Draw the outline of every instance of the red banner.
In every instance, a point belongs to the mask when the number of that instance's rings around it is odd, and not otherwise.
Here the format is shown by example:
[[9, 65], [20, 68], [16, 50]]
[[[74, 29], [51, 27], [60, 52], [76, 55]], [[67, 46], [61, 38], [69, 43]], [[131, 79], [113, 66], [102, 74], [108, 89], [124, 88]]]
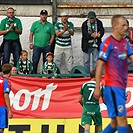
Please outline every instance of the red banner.
[[[78, 102], [78, 98], [80, 89], [83, 83], [87, 82], [90, 78], [78, 78], [58, 79], [49, 79], [45, 78], [29, 77], [18, 77], [12, 76], [11, 78], [10, 76], [10, 81], [12, 84], [12, 90], [10, 94], [11, 99], [11, 103], [14, 115], [14, 118], [80, 118], [81, 116], [82, 108]], [[127, 109], [127, 116], [129, 117], [133, 117], [133, 75], [130, 75], [128, 79], [128, 83], [127, 88], [128, 97], [126, 105]], [[107, 117], [106, 105], [102, 103], [100, 99], [100, 104], [103, 117]]]

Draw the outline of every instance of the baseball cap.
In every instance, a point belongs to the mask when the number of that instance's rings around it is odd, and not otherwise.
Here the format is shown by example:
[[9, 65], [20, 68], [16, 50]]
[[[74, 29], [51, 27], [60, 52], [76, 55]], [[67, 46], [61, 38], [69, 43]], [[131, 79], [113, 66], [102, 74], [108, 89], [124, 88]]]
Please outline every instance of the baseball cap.
[[96, 16], [95, 12], [91, 11], [88, 13], [88, 18], [96, 18]]
[[65, 12], [63, 12], [59, 15], [62, 16], [67, 16], [69, 15]]
[[42, 15], [46, 14], [44, 15], [48, 15], [48, 14], [47, 10], [43, 9], [44, 10], [41, 10], [40, 14]]
[[50, 54], [53, 58], [54, 56], [54, 54], [52, 52], [48, 52], [46, 55], [47, 58]]

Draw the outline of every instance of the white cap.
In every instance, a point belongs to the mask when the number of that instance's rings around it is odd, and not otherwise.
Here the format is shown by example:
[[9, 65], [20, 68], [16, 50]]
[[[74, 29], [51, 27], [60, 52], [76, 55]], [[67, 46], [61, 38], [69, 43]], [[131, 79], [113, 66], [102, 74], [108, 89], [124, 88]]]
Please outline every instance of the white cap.
[[59, 15], [62, 16], [67, 16], [69, 15], [65, 12], [63, 12]]

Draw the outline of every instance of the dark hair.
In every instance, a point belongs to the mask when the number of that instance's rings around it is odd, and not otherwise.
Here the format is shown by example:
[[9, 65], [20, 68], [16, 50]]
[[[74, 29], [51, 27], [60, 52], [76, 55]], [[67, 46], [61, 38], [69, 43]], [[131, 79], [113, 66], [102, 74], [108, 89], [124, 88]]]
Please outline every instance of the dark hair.
[[12, 65], [10, 64], [5, 64], [2, 66], [2, 70], [3, 74], [9, 74], [10, 73], [12, 69]]
[[96, 70], [91, 70], [90, 72], [90, 76], [91, 78], [95, 78]]
[[25, 50], [22, 50], [21, 52], [21, 56], [23, 53], [27, 53], [27, 54], [29, 53]]

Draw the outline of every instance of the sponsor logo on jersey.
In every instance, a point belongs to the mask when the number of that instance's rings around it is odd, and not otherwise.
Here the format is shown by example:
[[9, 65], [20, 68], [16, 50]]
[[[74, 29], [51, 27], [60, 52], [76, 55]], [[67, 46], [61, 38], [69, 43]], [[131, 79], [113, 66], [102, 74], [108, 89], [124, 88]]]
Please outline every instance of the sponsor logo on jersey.
[[120, 53], [118, 56], [118, 58], [122, 59], [122, 60], [126, 59], [127, 55], [126, 52], [122, 52], [124, 53]]

